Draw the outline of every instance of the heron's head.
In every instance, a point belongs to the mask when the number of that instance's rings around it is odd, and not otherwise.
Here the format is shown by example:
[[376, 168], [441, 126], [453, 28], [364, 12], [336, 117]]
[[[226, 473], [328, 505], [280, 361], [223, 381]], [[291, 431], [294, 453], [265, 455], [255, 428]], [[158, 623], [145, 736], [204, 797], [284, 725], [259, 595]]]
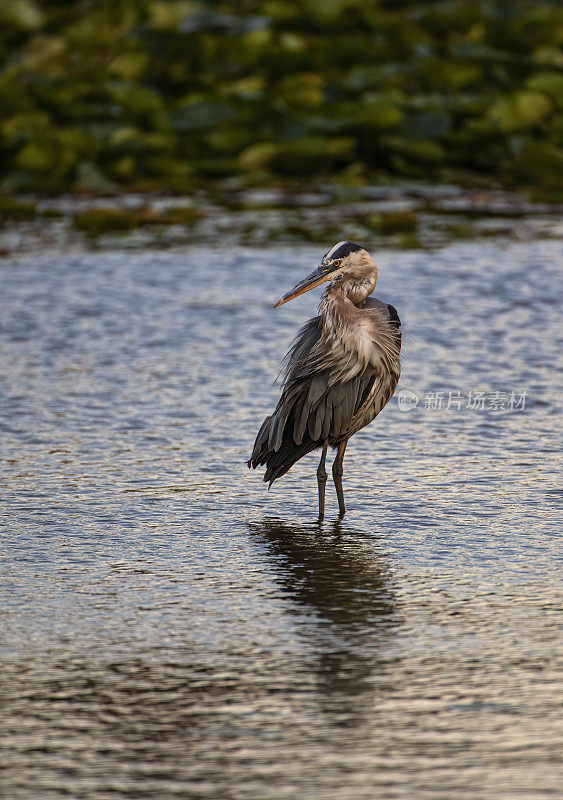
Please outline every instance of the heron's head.
[[367, 273], [371, 273], [375, 280], [377, 276], [377, 268], [370, 255], [365, 249], [350, 241], [343, 241], [338, 243], [324, 255], [318, 267], [279, 300], [274, 307], [275, 308], [316, 287], [323, 283], [346, 277], [352, 280], [365, 278]]

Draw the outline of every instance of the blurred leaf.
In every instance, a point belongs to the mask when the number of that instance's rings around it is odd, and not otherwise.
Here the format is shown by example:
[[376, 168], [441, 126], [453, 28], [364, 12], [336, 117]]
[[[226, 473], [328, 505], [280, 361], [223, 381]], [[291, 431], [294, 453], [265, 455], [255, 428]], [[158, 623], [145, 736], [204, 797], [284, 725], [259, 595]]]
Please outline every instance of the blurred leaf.
[[150, 60], [149, 54], [145, 52], [132, 52], [128, 53], [121, 53], [111, 60], [111, 69], [113, 73], [126, 80], [134, 80], [140, 78], [146, 73]]
[[489, 109], [487, 116], [490, 121], [501, 130], [507, 132], [526, 129], [543, 119], [552, 108], [550, 100], [541, 92], [529, 90], [523, 90], [510, 97], [500, 99]]
[[548, 132], [552, 141], [557, 143], [558, 142], [563, 142], [563, 113], [554, 115], [550, 120], [550, 123], [548, 128]]
[[202, 11], [202, 7], [201, 3], [188, 0], [155, 0], [149, 4], [149, 26], [157, 30], [168, 31], [177, 31], [182, 23], [188, 21]]
[[286, 51], [294, 53], [300, 53], [305, 51], [307, 47], [307, 41], [304, 37], [292, 32], [283, 32], [280, 36], [280, 46]]
[[478, 64], [455, 61], [450, 58], [446, 59], [439, 57], [431, 57], [421, 61], [418, 68], [429, 84], [438, 88], [445, 88], [449, 90], [456, 90], [468, 85], [478, 82], [482, 74], [482, 67]]
[[503, 52], [490, 45], [479, 42], [462, 41], [452, 48], [452, 53], [455, 57], [482, 62], [501, 62], [512, 61], [514, 57], [511, 54]]
[[318, 171], [322, 173], [348, 164], [353, 155], [354, 149], [354, 140], [346, 137], [336, 137], [329, 139], [313, 137], [304, 137], [299, 139], [281, 143], [268, 164], [282, 174], [300, 177], [306, 176]]
[[537, 48], [533, 55], [534, 61], [539, 64], [546, 66], [563, 68], [563, 52], [559, 46], [544, 45]]
[[12, 145], [20, 143], [32, 138], [37, 132], [45, 132], [52, 123], [47, 114], [39, 111], [29, 111], [31, 112], [16, 115], [5, 119], [0, 125], [0, 130], [3, 138]]
[[16, 159], [17, 165], [25, 170], [45, 172], [56, 165], [57, 155], [55, 148], [47, 142], [31, 141], [22, 148], [18, 153]]
[[252, 75], [241, 79], [233, 83], [228, 86], [229, 93], [244, 99], [256, 99], [262, 95], [265, 85], [264, 77], [260, 75]]
[[279, 95], [290, 105], [300, 108], [309, 109], [319, 108], [323, 101], [323, 80], [320, 75], [313, 73], [302, 73], [288, 76], [282, 80], [278, 88]]
[[95, 193], [104, 193], [112, 191], [116, 189], [116, 185], [106, 177], [94, 163], [90, 162], [80, 162], [77, 167], [77, 176], [74, 184], [74, 188], [80, 191], [85, 191]]
[[358, 109], [355, 118], [355, 122], [365, 125], [375, 129], [386, 129], [396, 127], [403, 121], [403, 111], [396, 104], [384, 98], [380, 100], [369, 100], [361, 105]]
[[110, 167], [111, 174], [117, 179], [124, 182], [132, 181], [137, 173], [137, 167], [136, 162], [132, 155], [124, 156], [113, 163]]
[[156, 91], [145, 86], [129, 82], [125, 83], [115, 82], [110, 87], [114, 101], [125, 111], [138, 117], [146, 123], [161, 129], [166, 129], [170, 123], [163, 99]]
[[37, 3], [32, 0], [0, 0], [0, 23], [11, 25], [24, 30], [31, 31], [41, 27], [44, 18], [41, 10]]
[[541, 72], [533, 74], [526, 82], [528, 89], [541, 91], [548, 95], [559, 108], [563, 108], [563, 74], [552, 72]]
[[431, 141], [405, 139], [396, 137], [386, 139], [392, 149], [402, 154], [410, 157], [416, 160], [430, 163], [443, 161], [445, 158], [445, 153], [444, 149], [439, 143]]
[[315, 16], [321, 18], [334, 18], [341, 14], [352, 7], [362, 4], [362, 0], [303, 0], [303, 3], [308, 11]]
[[19, 67], [24, 67], [28, 70], [43, 70], [52, 74], [61, 71], [60, 57], [66, 52], [66, 44], [63, 37], [38, 35], [31, 41], [22, 53], [19, 62]]
[[132, 230], [137, 226], [137, 222], [136, 213], [129, 211], [113, 208], [92, 208], [74, 215], [74, 226], [83, 231], [90, 237], [94, 238], [106, 232], [124, 232]]
[[173, 127], [178, 131], [183, 132], [207, 128], [216, 125], [233, 117], [235, 112], [227, 105], [210, 102], [203, 101], [188, 103], [179, 107], [172, 113], [171, 118]]
[[351, 188], [361, 187], [367, 185], [367, 173], [365, 164], [360, 162], [356, 162], [351, 164], [336, 176], [335, 183], [342, 187]]
[[267, 165], [279, 150], [279, 146], [271, 142], [262, 142], [250, 146], [240, 153], [238, 161], [243, 169], [250, 171], [261, 169]]
[[221, 152], [236, 154], [240, 152], [251, 145], [254, 139], [253, 133], [245, 127], [237, 126], [236, 123], [231, 125], [227, 124], [219, 126], [210, 132], [206, 138], [212, 149]]
[[191, 206], [176, 206], [166, 210], [163, 214], [163, 219], [166, 223], [181, 224], [191, 226], [201, 218], [204, 216], [203, 212], [198, 208]]
[[22, 201], [12, 197], [0, 196], [0, 225], [7, 221], [21, 221], [33, 219], [36, 215], [36, 211], [33, 204], [26, 201]]
[[349, 89], [362, 91], [370, 87], [379, 85], [382, 81], [382, 71], [380, 66], [360, 64], [353, 67], [344, 78], [345, 84]]
[[400, 233], [411, 233], [417, 230], [418, 224], [418, 218], [415, 212], [409, 211], [393, 211], [391, 212], [378, 213], [368, 215], [365, 221], [369, 228], [385, 235]]
[[561, 188], [561, 177], [563, 173], [563, 149], [554, 145], [538, 142], [528, 142], [522, 149], [517, 159], [516, 164], [519, 171], [528, 177], [537, 178], [547, 185]]
[[429, 111], [420, 113], [410, 112], [404, 121], [402, 133], [406, 137], [410, 139], [431, 139], [442, 136], [448, 132], [451, 124], [450, 115], [443, 111]]

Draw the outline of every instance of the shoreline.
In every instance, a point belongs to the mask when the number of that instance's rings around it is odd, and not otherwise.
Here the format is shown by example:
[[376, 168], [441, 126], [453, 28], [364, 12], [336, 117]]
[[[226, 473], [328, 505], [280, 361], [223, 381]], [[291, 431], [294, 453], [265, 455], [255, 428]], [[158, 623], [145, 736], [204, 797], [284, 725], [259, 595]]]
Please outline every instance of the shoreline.
[[531, 202], [520, 194], [500, 189], [469, 189], [457, 186], [422, 183], [407, 183], [393, 186], [369, 186], [360, 188], [322, 187], [303, 192], [280, 188], [247, 189], [221, 193], [200, 191], [188, 196], [155, 193], [107, 195], [64, 194], [54, 197], [25, 196], [0, 196], [0, 255], [7, 257], [39, 250], [146, 249], [200, 244], [205, 245], [257, 246], [304, 243], [323, 244], [341, 236], [366, 242], [370, 247], [389, 246], [409, 249], [442, 247], [450, 242], [502, 236], [514, 240], [563, 237], [562, 203]]

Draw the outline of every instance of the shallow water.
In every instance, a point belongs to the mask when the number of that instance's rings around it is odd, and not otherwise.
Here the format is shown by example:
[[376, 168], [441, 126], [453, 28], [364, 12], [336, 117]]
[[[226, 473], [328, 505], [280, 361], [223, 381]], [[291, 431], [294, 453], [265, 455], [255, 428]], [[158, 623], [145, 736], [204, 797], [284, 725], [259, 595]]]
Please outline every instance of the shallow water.
[[[313, 267], [322, 253], [313, 247], [254, 250], [186, 249], [161, 253], [92, 253], [63, 258], [46, 255], [1, 261], [2, 311], [0, 320], [3, 573], [0, 601], [1, 789], [8, 798], [159, 798], [367, 800], [383, 798], [450, 798], [507, 800], [558, 796], [562, 780], [558, 625], [561, 620], [556, 367], [561, 350], [556, 289], [563, 250], [560, 242], [456, 244], [438, 252], [381, 252], [378, 295], [397, 306], [404, 325], [404, 372], [399, 389], [416, 393], [419, 406], [402, 412], [395, 397], [375, 423], [352, 439], [344, 466], [348, 515], [339, 523], [332, 491], [325, 525], [316, 525], [316, 457], [308, 456], [270, 490], [244, 464], [258, 426], [278, 396], [271, 380], [294, 332], [319, 302], [314, 291], [273, 312], [271, 303]], [[470, 392], [484, 392], [485, 408], [466, 408]], [[524, 400], [524, 408], [509, 409], [511, 391]], [[423, 407], [437, 401], [436, 391], [444, 392], [442, 410]]]

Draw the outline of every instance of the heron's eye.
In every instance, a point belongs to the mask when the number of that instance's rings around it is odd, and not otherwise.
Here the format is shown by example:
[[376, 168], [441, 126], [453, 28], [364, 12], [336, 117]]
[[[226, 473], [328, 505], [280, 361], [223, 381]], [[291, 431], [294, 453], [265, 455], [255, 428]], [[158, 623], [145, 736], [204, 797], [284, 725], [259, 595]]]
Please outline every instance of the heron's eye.
[[333, 261], [331, 267], [332, 265], [332, 268], [339, 268], [342, 262], [339, 258], [338, 260]]

